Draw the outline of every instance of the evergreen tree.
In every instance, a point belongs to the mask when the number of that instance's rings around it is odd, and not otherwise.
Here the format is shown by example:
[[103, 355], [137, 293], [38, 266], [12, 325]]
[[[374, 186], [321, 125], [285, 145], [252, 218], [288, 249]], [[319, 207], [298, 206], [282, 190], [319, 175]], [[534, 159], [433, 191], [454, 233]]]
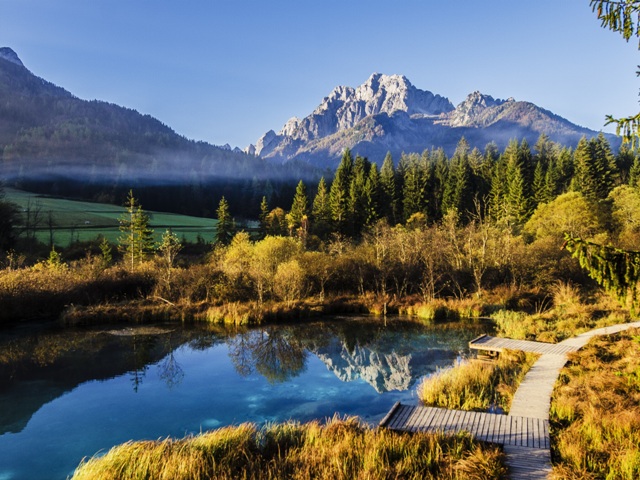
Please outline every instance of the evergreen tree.
[[355, 160], [352, 177], [349, 188], [349, 204], [350, 214], [352, 221], [352, 234], [359, 236], [367, 220], [367, 208], [366, 185], [371, 165], [367, 159], [358, 155]]
[[563, 147], [560, 151], [557, 157], [557, 161], [555, 171], [555, 175], [557, 179], [556, 186], [556, 196], [569, 191], [571, 182], [575, 171], [575, 161], [574, 152], [569, 148]]
[[629, 185], [636, 188], [640, 186], [640, 158], [637, 154], [634, 158], [634, 161], [630, 169], [629, 174]]
[[416, 213], [421, 213], [426, 215], [427, 209], [427, 200], [428, 166], [415, 154], [411, 154], [400, 158], [403, 165], [403, 212], [405, 221]]
[[443, 204], [444, 192], [449, 174], [449, 161], [443, 149], [440, 148], [431, 152], [429, 164], [430, 164], [430, 201], [428, 207], [428, 216], [431, 221], [438, 221], [443, 218], [444, 214]]
[[587, 200], [593, 204], [605, 199], [613, 187], [615, 173], [615, 161], [611, 153], [607, 142], [603, 135], [599, 135], [598, 138], [587, 141], [585, 137], [581, 138], [574, 154], [575, 170], [571, 185], [572, 189], [581, 193]]
[[291, 209], [287, 217], [290, 235], [296, 229], [300, 228], [303, 223], [303, 219], [307, 218], [308, 210], [308, 200], [306, 192], [306, 187], [301, 179], [296, 187], [296, 191], [293, 200]]
[[631, 170], [633, 167], [636, 156], [634, 152], [624, 143], [619, 150], [616, 159], [616, 169], [619, 175], [618, 181], [619, 180], [618, 184], [630, 184], [629, 178]]
[[218, 222], [216, 228], [215, 244], [229, 245], [235, 232], [235, 227], [233, 219], [231, 216], [228, 203], [224, 196], [220, 200], [216, 213]]
[[380, 212], [381, 192], [380, 177], [377, 166], [375, 163], [371, 165], [365, 187], [365, 203], [366, 207], [365, 226], [370, 226], [376, 223], [376, 221], [383, 217]]
[[534, 172], [532, 190], [532, 209], [534, 209], [540, 204], [545, 202], [547, 198], [547, 194], [546, 173], [543, 166], [543, 161], [539, 160], [536, 164]]
[[392, 225], [399, 223], [400, 219], [398, 208], [398, 191], [396, 183], [396, 174], [392, 157], [390, 152], [386, 154], [380, 172], [380, 185], [381, 189], [380, 198], [380, 215], [386, 218], [389, 224]]
[[450, 210], [454, 210], [458, 212], [460, 216], [459, 218], [462, 223], [466, 223], [473, 208], [473, 198], [474, 194], [472, 186], [472, 174], [469, 162], [469, 146], [466, 140], [462, 137], [451, 160], [448, 176], [443, 193], [442, 208], [444, 214]]
[[516, 150], [504, 151], [507, 156], [506, 175], [505, 210], [508, 223], [515, 226], [522, 226], [531, 214], [531, 205], [527, 190], [527, 163], [530, 159], [530, 151], [528, 151], [528, 145], [518, 147], [516, 142]]
[[312, 232], [319, 236], [321, 238], [325, 238], [331, 232], [331, 220], [332, 222], [330, 203], [329, 198], [329, 194], [324, 177], [322, 177], [319, 182], [316, 195], [313, 202], [312, 209], [312, 219], [311, 226]]
[[148, 214], [144, 211], [138, 201], [133, 195], [133, 191], [130, 189], [126, 202], [126, 212], [119, 219], [121, 235], [119, 239], [119, 249], [123, 255], [124, 259], [131, 269], [135, 268], [148, 254], [152, 252], [154, 247], [153, 236], [153, 231], [149, 226], [150, 219]]
[[349, 149], [345, 149], [341, 162], [336, 171], [329, 193], [329, 200], [331, 216], [335, 231], [339, 233], [348, 235], [352, 233], [352, 222], [350, 204], [350, 188], [354, 164], [351, 154]]
[[269, 207], [266, 196], [263, 196], [260, 206], [259, 223], [259, 239], [262, 239], [266, 237], [268, 230], [268, 226], [267, 219], [269, 212]]

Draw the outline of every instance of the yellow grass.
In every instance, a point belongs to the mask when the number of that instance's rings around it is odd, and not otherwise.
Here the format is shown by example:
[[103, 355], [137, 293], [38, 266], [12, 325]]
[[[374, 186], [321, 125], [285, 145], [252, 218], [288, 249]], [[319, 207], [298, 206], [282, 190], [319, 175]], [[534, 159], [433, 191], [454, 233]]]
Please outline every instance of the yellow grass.
[[503, 455], [498, 448], [476, 442], [467, 435], [445, 436], [441, 434], [417, 434], [397, 433], [384, 429], [375, 429], [365, 425], [355, 418], [341, 419], [334, 418], [325, 425], [315, 422], [300, 424], [292, 422], [273, 425], [260, 429], [250, 424], [225, 428], [180, 440], [165, 439], [152, 442], [129, 442], [113, 448], [103, 456], [85, 460], [74, 473], [73, 480], [96, 479], [106, 480], [151, 479], [283, 479], [493, 479], [504, 478]]
[[559, 383], [556, 387], [551, 407], [552, 441], [556, 446], [558, 462], [554, 469], [554, 478], [640, 479], [640, 328], [619, 334], [595, 339], [571, 357], [570, 361], [561, 373]]
[[502, 353], [496, 361], [490, 362], [484, 362], [473, 360], [467, 360], [457, 363], [453, 368], [442, 370], [431, 376], [424, 379], [418, 387], [418, 395], [423, 404], [452, 409], [472, 410], [483, 411], [497, 406], [505, 411], [509, 410], [512, 398], [521, 380], [535, 361], [537, 355], [507, 351]]

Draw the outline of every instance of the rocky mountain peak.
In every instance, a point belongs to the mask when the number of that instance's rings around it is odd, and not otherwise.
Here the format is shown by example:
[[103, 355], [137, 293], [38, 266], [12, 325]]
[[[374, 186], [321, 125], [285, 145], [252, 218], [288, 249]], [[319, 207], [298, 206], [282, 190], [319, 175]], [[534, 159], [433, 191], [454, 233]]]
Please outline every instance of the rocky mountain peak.
[[[453, 112], [449, 115], [448, 124], [454, 127], [468, 126], [474, 123], [482, 114], [486, 109], [499, 106], [505, 103], [505, 100], [495, 99], [489, 95], [485, 95], [478, 91], [475, 91], [468, 95], [466, 99], [457, 106]], [[514, 101], [512, 98], [508, 101]]]
[[382, 114], [392, 115], [398, 112], [404, 112], [410, 115], [436, 116], [453, 110], [453, 106], [448, 99], [414, 87], [405, 76], [373, 73], [364, 83], [356, 88], [345, 86], [337, 86], [323, 100], [313, 113], [303, 119], [293, 118], [288, 121], [276, 136], [272, 131], [266, 133], [255, 145], [256, 154], [265, 157], [278, 157], [284, 161], [295, 151], [301, 143], [318, 140], [344, 130], [352, 128], [365, 118]]
[[318, 166], [335, 168], [345, 148], [350, 148], [354, 153], [380, 161], [389, 151], [396, 159], [404, 152], [420, 152], [427, 148], [442, 147], [447, 152], [453, 152], [461, 137], [465, 137], [472, 147], [484, 148], [491, 141], [504, 148], [511, 138], [525, 138], [533, 144], [541, 133], [546, 133], [553, 141], [573, 145], [581, 136], [593, 133], [530, 103], [509, 99], [503, 100], [475, 91], [456, 107], [446, 98], [415, 87], [405, 76], [374, 73], [358, 87], [336, 86], [311, 114], [301, 119], [291, 118], [277, 134], [272, 129], [246, 150], [272, 162], [283, 163], [295, 159]]
[[1, 58], [17, 65], [24, 67], [24, 65], [14, 50], [8, 47], [0, 47], [0, 58]]

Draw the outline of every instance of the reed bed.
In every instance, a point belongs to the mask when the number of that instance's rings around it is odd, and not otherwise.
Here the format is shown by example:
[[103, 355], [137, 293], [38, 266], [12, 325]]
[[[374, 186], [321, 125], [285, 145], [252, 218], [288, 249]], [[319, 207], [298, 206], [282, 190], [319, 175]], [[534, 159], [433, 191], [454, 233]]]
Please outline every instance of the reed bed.
[[552, 443], [555, 447], [556, 464], [553, 471], [553, 479], [615, 479], [628, 480], [640, 478], [640, 329], [634, 329], [619, 334], [596, 338], [581, 350], [571, 356], [570, 361], [561, 373], [552, 401], [551, 409]]
[[122, 480], [147, 478], [180, 480], [193, 479], [350, 479], [505, 479], [506, 469], [503, 463], [503, 455], [499, 448], [475, 441], [467, 434], [448, 436], [422, 433], [410, 434], [369, 427], [356, 418], [339, 419], [335, 418], [323, 425], [316, 421], [305, 424], [291, 422], [258, 428], [252, 424], [224, 428], [179, 440], [168, 439], [155, 441], [129, 442], [113, 448], [103, 456], [84, 460], [74, 474], [73, 480], [93, 479], [110, 480]]
[[484, 411], [498, 407], [507, 413], [514, 395], [523, 377], [537, 359], [537, 355], [522, 352], [504, 351], [495, 361], [487, 362], [472, 360], [459, 361], [454, 367], [442, 370], [424, 379], [418, 387], [418, 395], [422, 403], [426, 405], [452, 409]]

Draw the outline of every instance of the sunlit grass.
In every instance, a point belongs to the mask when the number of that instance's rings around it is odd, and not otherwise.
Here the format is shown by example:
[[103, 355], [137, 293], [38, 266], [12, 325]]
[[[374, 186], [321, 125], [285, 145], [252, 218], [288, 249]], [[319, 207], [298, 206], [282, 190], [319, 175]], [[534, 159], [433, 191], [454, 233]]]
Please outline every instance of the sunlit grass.
[[369, 427], [355, 418], [342, 420], [334, 418], [325, 425], [315, 422], [301, 424], [292, 422], [268, 426], [260, 429], [251, 424], [223, 428], [196, 436], [178, 440], [167, 439], [150, 442], [129, 442], [113, 448], [103, 456], [83, 461], [73, 476], [74, 480], [88, 479], [121, 480], [145, 478], [162, 479], [375, 479], [493, 479], [504, 478], [503, 454], [497, 447], [479, 443], [466, 434], [452, 436], [422, 433], [410, 434]]
[[487, 362], [465, 360], [456, 364], [451, 368], [442, 370], [424, 379], [418, 387], [418, 396], [424, 405], [454, 409], [485, 411], [493, 407], [499, 407], [505, 411], [509, 410], [512, 398], [525, 374], [537, 359], [537, 355], [520, 352], [504, 351], [495, 361]]
[[597, 338], [571, 357], [570, 361], [561, 373], [551, 404], [552, 441], [556, 449], [557, 464], [554, 468], [554, 478], [581, 478], [640, 479], [640, 329], [634, 329], [620, 334]]

